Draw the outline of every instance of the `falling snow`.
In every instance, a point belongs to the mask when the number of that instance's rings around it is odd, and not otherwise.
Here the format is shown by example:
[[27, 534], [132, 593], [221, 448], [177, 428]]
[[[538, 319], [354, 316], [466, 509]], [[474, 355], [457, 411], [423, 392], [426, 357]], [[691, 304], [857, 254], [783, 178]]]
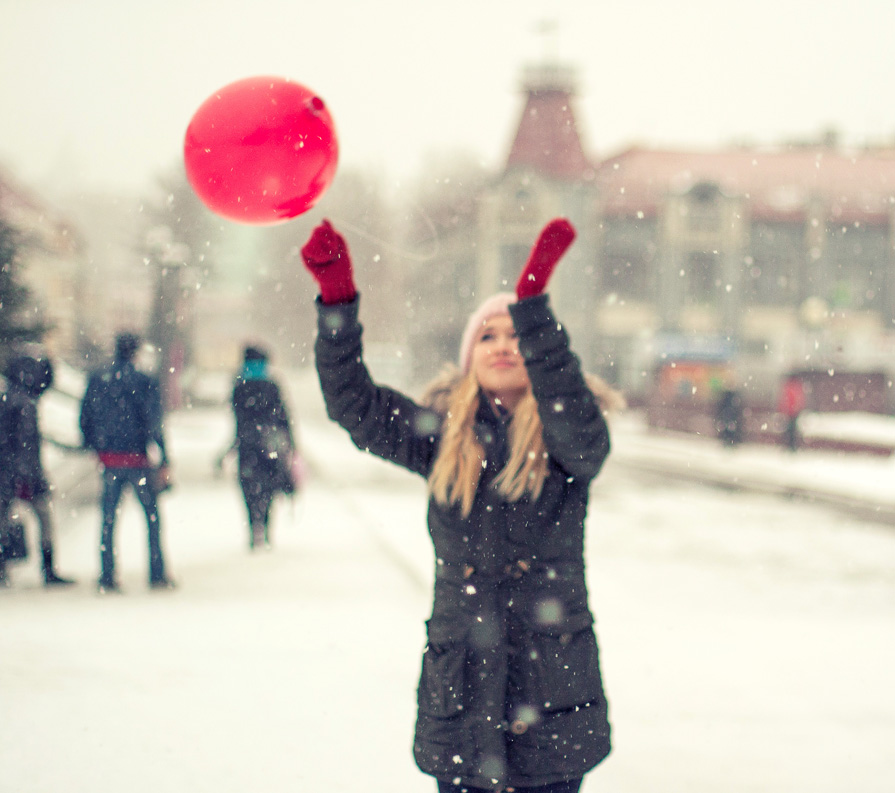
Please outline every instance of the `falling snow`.
[[[215, 480], [212, 460], [232, 431], [224, 408], [174, 414], [169, 428], [176, 487], [162, 501], [168, 558], [181, 587], [173, 592], [149, 593], [145, 584], [145, 526], [133, 499], [124, 504], [117, 537], [124, 596], [103, 598], [94, 591], [99, 520], [92, 462], [46, 450], [57, 492], [59, 569], [81, 581], [72, 591], [45, 592], [35, 562], [15, 567], [12, 587], [0, 592], [0, 788], [18, 793], [156, 793], [161, 790], [219, 793], [365, 790], [371, 793], [436, 789], [414, 768], [411, 753], [417, 679], [431, 601], [434, 561], [425, 528], [425, 483], [360, 452], [324, 416], [313, 374], [304, 372], [290, 384], [310, 471], [308, 488], [294, 503], [281, 503], [274, 517], [274, 550], [250, 556], [234, 474]], [[646, 469], [666, 467], [747, 482], [770, 480], [893, 505], [895, 465], [888, 460], [747, 448], [726, 450], [707, 440], [650, 437], [632, 415], [614, 421], [612, 456], [594, 487], [587, 527], [587, 571], [614, 731], [614, 752], [585, 782], [583, 793], [612, 789], [630, 793], [786, 790], [790, 793], [881, 793], [895, 789], [890, 753], [895, 735], [895, 640], [890, 629], [895, 612], [895, 529], [803, 500], [673, 482]], [[561, 604], [544, 600], [539, 613], [547, 624], [561, 616]], [[538, 709], [522, 705], [515, 717], [535, 725]]]

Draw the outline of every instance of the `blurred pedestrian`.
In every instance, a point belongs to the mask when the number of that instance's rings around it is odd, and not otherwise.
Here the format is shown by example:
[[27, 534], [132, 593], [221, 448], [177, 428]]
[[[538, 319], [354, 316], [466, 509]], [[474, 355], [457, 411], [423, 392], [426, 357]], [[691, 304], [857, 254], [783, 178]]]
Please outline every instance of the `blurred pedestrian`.
[[[0, 399], [0, 532], [8, 537], [13, 523], [12, 506], [14, 500], [27, 503], [37, 517], [42, 568], [45, 586], [63, 586], [75, 583], [72, 579], [61, 576], [56, 572], [54, 564], [54, 525], [52, 507], [51, 487], [46, 476], [41, 454], [43, 439], [39, 424], [38, 402], [53, 382], [54, 374], [51, 361], [44, 356], [16, 355], [10, 359], [4, 369], [7, 389]], [[5, 577], [0, 569], [0, 579]]]
[[800, 446], [799, 418], [806, 406], [806, 398], [804, 385], [801, 379], [795, 375], [787, 378], [781, 391], [778, 409], [783, 415], [785, 420], [784, 439], [785, 444], [789, 450], [795, 452]]
[[610, 727], [584, 573], [583, 536], [590, 486], [610, 451], [609, 434], [600, 403], [620, 396], [596, 379], [586, 378], [544, 291], [551, 273], [576, 234], [568, 221], [554, 220], [542, 231], [513, 292], [492, 296], [471, 316], [461, 341], [460, 368], [439, 378], [420, 402], [373, 382], [363, 361], [357, 297], [346, 241], [324, 220], [302, 250], [303, 260], [320, 287], [316, 364], [329, 416], [341, 424], [358, 447], [424, 476], [429, 486], [428, 525], [436, 556], [434, 600], [420, 680], [414, 754], [420, 770], [437, 778], [439, 791], [524, 790], [530, 793], [575, 793], [585, 775], [610, 752]]
[[111, 365], [91, 375], [81, 406], [80, 425], [85, 447], [96, 450], [102, 469], [102, 524], [100, 548], [101, 569], [98, 585], [100, 593], [121, 592], [115, 572], [114, 529], [120, 500], [125, 486], [132, 488], [144, 512], [147, 524], [149, 553], [149, 586], [154, 589], [171, 589], [175, 584], [167, 574], [163, 554], [157, 495], [166, 485], [169, 466], [163, 431], [163, 411], [158, 380], [136, 369], [134, 359], [142, 343], [138, 334], [123, 332], [116, 337], [114, 359]]
[[742, 395], [735, 388], [725, 388], [720, 394], [716, 409], [716, 430], [723, 445], [733, 447], [743, 442], [743, 429], [744, 409]]
[[[289, 414], [278, 385], [269, 373], [269, 354], [259, 346], [246, 346], [241, 367], [230, 398], [235, 420], [235, 438], [230, 449], [238, 453], [238, 476], [248, 516], [249, 548], [254, 549], [262, 544], [269, 549], [271, 540], [270, 525], [272, 504], [277, 493], [294, 494], [296, 485], [293, 473], [297, 452]], [[219, 466], [223, 465], [223, 455], [218, 461]]]

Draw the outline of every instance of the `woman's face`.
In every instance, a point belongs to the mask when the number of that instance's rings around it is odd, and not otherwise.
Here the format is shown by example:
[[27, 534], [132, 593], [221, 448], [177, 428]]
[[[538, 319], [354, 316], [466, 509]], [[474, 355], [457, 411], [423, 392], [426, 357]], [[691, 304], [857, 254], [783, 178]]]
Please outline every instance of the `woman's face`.
[[487, 320], [476, 336], [471, 355], [471, 369], [483, 391], [506, 408], [512, 411], [530, 386], [526, 368], [518, 349], [518, 342], [510, 314], [501, 314]]

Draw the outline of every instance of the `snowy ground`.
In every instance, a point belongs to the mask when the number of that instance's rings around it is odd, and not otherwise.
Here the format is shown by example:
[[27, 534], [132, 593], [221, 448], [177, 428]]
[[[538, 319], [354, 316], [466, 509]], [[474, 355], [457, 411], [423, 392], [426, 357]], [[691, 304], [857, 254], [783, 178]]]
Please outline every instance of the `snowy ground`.
[[[355, 451], [341, 432], [324, 421], [313, 382], [299, 377], [293, 390], [312, 474], [303, 496], [277, 511], [273, 552], [249, 555], [242, 506], [231, 474], [215, 480], [210, 462], [230, 437], [229, 417], [218, 408], [173, 415], [169, 433], [178, 484], [162, 503], [169, 566], [182, 585], [175, 592], [147, 592], [145, 534], [137, 506], [129, 498], [118, 528], [123, 597], [96, 595], [98, 515], [93, 473], [80, 488], [71, 484], [84, 472], [85, 458], [54, 459], [56, 476], [69, 484], [58, 500], [60, 569], [81, 579], [74, 590], [45, 592], [33, 561], [13, 569], [13, 587], [0, 592], [0, 791], [14, 793], [235, 793], [245, 791], [434, 791], [434, 784], [415, 769], [410, 755], [416, 682], [429, 602], [432, 560], [424, 527], [424, 490], [414, 478]], [[851, 495], [875, 481], [875, 501], [885, 501], [895, 467], [889, 461], [753, 450], [720, 450], [713, 444], [645, 437], [635, 421], [619, 421], [614, 432], [615, 455], [595, 485], [588, 536], [589, 577], [614, 728], [615, 752], [586, 781], [583, 791], [629, 793], [878, 792], [895, 790], [895, 688], [891, 680], [895, 666], [895, 528], [856, 519], [826, 505], [737, 489], [719, 490], [664, 478], [657, 463], [774, 482], [848, 482]]]

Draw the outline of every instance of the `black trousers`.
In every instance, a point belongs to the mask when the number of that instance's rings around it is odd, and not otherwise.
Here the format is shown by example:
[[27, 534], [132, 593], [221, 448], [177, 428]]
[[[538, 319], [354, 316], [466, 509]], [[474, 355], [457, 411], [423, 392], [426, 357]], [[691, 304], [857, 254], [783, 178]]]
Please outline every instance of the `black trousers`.
[[[582, 782], [582, 778], [549, 784], [544, 786], [516, 788], [517, 793], [578, 793]], [[467, 786], [444, 782], [439, 780], [438, 783], [438, 789], [439, 793], [494, 793], [493, 790]]]
[[269, 522], [272, 502], [276, 492], [271, 481], [267, 479], [240, 477], [240, 483], [249, 519], [250, 527], [261, 526], [267, 527]]

